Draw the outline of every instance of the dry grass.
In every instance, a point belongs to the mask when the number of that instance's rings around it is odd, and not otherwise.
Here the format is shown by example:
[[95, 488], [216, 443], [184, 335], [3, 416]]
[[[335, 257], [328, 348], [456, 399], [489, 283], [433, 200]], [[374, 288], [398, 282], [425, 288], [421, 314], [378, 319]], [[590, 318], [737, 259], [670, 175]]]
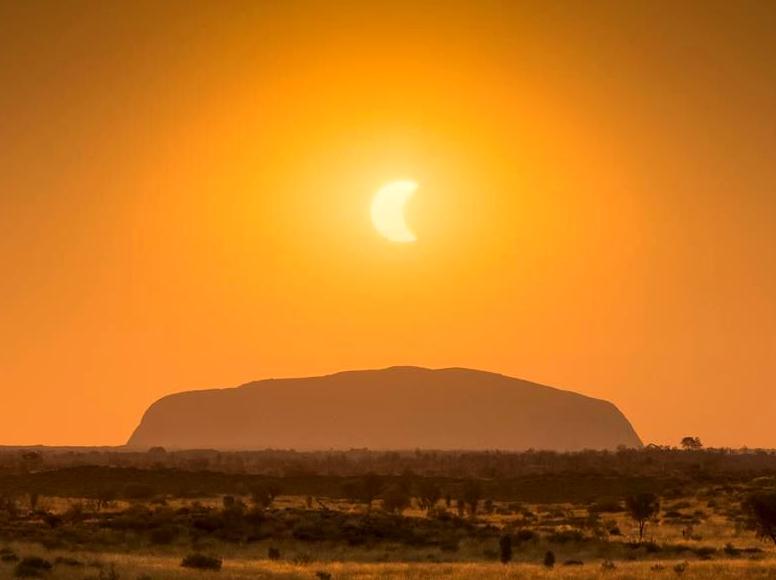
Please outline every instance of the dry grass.
[[[192, 578], [229, 580], [266, 578], [281, 579], [316, 579], [318, 571], [330, 574], [332, 579], [357, 579], [361, 580], [446, 578], [457, 579], [500, 578], [570, 579], [578, 580], [600, 578], [678, 578], [697, 579], [740, 578], [776, 578], [776, 561], [729, 561], [691, 562], [682, 574], [674, 570], [675, 563], [638, 562], [620, 563], [615, 570], [603, 571], [599, 561], [573, 567], [560, 566], [550, 569], [531, 564], [465, 563], [432, 564], [422, 563], [390, 563], [314, 562], [302, 565], [290, 563], [248, 559], [226, 561], [220, 572], [206, 572], [180, 568], [180, 558], [118, 554], [103, 554], [96, 560], [88, 553], [67, 553], [68, 557], [91, 563], [82, 567], [56, 566], [48, 578], [98, 579], [100, 569], [95, 564], [99, 563], [106, 573], [112, 563], [121, 580], [135, 580], [142, 578], [171, 580]], [[0, 566], [0, 579], [13, 578], [13, 565]], [[58, 554], [46, 552], [45, 557], [52, 559]], [[656, 565], [664, 567], [655, 570]]]
[[[270, 541], [263, 541], [244, 545], [213, 542], [204, 549], [225, 559], [221, 572], [207, 572], [181, 568], [181, 559], [190, 548], [180, 545], [150, 548], [124, 553], [45, 550], [37, 545], [12, 543], [11, 548], [21, 556], [39, 555], [53, 562], [58, 557], [76, 559], [82, 566], [57, 565], [47, 578], [106, 580], [112, 564], [120, 580], [206, 578], [227, 580], [265, 578], [294, 579], [298, 578], [315, 579], [319, 571], [331, 575], [331, 579], [418, 579], [442, 577], [456, 579], [500, 578], [574, 579], [611, 578], [695, 578], [702, 579], [737, 578], [776, 578], [776, 553], [772, 546], [756, 539], [753, 533], [736, 526], [727, 515], [737, 506], [734, 498], [717, 497], [710, 506], [706, 499], [687, 497], [680, 500], [663, 501], [662, 520], [649, 525], [646, 539], [662, 544], [711, 547], [718, 550], [713, 560], [703, 561], [688, 556], [689, 563], [683, 571], [673, 569], [685, 560], [682, 554], [641, 554], [638, 561], [618, 560], [612, 570], [602, 569], [602, 559], [608, 552], [594, 551], [585, 543], [552, 546], [559, 560], [554, 569], [547, 569], [539, 564], [547, 544], [524, 544], [515, 548], [515, 562], [505, 566], [493, 561], [484, 562], [482, 543], [464, 542], [456, 553], [441, 553], [438, 548], [419, 549], [385, 543], [371, 548], [357, 548], [320, 542], [274, 541], [270, 543], [281, 549], [284, 561], [264, 560]], [[581, 505], [524, 505], [539, 518], [529, 527], [546, 525], [552, 527], [553, 518], [560, 520], [589, 515]], [[604, 513], [600, 518], [619, 527], [623, 535], [609, 538], [609, 547], [635, 539], [635, 526], [624, 513]], [[479, 521], [499, 527], [513, 524], [523, 517], [518, 514], [481, 515]], [[764, 552], [727, 559], [721, 548], [730, 543], [737, 548], [759, 548]], [[48, 509], [62, 513], [71, 505], [72, 500], [45, 497]], [[279, 499], [275, 507], [303, 507], [304, 497], [286, 496]], [[360, 511], [364, 506], [343, 501], [329, 502], [340, 511]], [[14, 563], [0, 563], [0, 580], [13, 577]], [[220, 507], [220, 498], [200, 499], [202, 504]], [[583, 560], [583, 566], [563, 566], [566, 559]], [[404, 515], [411, 517], [425, 517], [418, 509], [410, 509]], [[175, 508], [193, 501], [174, 499], [169, 504]], [[691, 534], [687, 533], [687, 520], [695, 518]], [[667, 512], [683, 515], [685, 519], [664, 517]], [[127, 504], [117, 502], [112, 509], [123, 510]], [[554, 528], [559, 530], [570, 526], [561, 524]]]

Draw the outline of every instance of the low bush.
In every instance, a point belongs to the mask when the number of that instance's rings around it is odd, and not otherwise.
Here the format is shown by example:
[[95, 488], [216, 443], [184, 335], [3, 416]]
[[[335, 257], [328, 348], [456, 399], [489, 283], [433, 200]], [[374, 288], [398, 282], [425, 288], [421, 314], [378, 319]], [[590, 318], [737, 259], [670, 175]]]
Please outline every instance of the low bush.
[[54, 562], [55, 565], [62, 565], [66, 566], [73, 567], [83, 566], [85, 564], [79, 560], [73, 558], [60, 556], [55, 559]]
[[198, 553], [193, 553], [184, 557], [181, 563], [182, 567], [207, 570], [220, 570], [222, 566], [222, 559]]
[[28, 578], [41, 577], [51, 570], [52, 564], [48, 561], [42, 558], [35, 556], [23, 558], [16, 566], [14, 572], [14, 577], [24, 577]]
[[552, 543], [564, 544], [570, 542], [582, 542], [585, 538], [584, 534], [579, 530], [575, 529], [569, 530], [555, 531], [547, 537], [548, 541]]

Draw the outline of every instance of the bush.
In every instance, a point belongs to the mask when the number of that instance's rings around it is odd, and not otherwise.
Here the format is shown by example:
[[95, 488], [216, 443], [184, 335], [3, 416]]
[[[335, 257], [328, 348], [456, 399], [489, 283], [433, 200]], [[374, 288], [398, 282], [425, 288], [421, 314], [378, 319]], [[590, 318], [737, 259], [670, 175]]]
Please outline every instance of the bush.
[[625, 511], [621, 501], [614, 499], [602, 499], [592, 504], [587, 510], [591, 513], [616, 513]]
[[608, 571], [615, 570], [617, 567], [615, 563], [613, 561], [609, 560], [604, 560], [601, 565], [601, 570], [604, 571]]
[[776, 493], [762, 493], [752, 495], [744, 502], [744, 506], [749, 515], [750, 521], [757, 533], [759, 537], [771, 539], [776, 545]]
[[172, 543], [178, 535], [178, 531], [175, 527], [169, 526], [165, 526], [152, 530], [150, 534], [150, 540], [152, 544], [159, 545], [168, 545]]
[[15, 577], [40, 577], [52, 569], [52, 564], [48, 561], [39, 557], [33, 556], [31, 557], [26, 557], [19, 562], [16, 566], [14, 572]]
[[220, 570], [222, 566], [222, 560], [219, 558], [197, 553], [186, 555], [182, 560], [181, 565], [183, 567], [207, 570]]
[[548, 541], [552, 543], [564, 544], [568, 542], [580, 542], [585, 539], [584, 535], [579, 529], [572, 529], [568, 530], [563, 530], [554, 532], [548, 536]]
[[499, 541], [500, 555], [500, 561], [504, 564], [509, 563], [512, 559], [512, 538], [508, 535], [502, 535]]
[[392, 485], [385, 493], [383, 497], [383, 509], [390, 513], [400, 514], [410, 506], [411, 499], [409, 494], [399, 485]]
[[85, 564], [79, 560], [73, 558], [60, 556], [55, 559], [54, 564], [57, 565], [63, 565], [73, 567], [77, 567], [82, 566]]
[[155, 494], [155, 490], [150, 486], [145, 484], [132, 482], [127, 484], [124, 488], [122, 494], [126, 499], [135, 500], [147, 500], [152, 498]]

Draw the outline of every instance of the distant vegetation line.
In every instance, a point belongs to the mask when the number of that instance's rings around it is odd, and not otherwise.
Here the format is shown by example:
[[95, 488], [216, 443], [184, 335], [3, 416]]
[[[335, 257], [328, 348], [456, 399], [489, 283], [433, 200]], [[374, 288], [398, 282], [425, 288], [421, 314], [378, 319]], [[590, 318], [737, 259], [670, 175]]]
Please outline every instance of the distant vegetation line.
[[386, 483], [408, 479], [429, 479], [455, 494], [470, 480], [479, 480], [487, 496], [500, 501], [516, 500], [541, 502], [586, 501], [608, 496], [615, 497], [644, 492], [670, 494], [673, 489], [711, 481], [733, 484], [776, 474], [776, 452], [689, 448], [683, 450], [661, 448], [629, 449], [616, 452], [592, 451], [569, 453], [539, 452], [510, 453], [494, 452], [382, 452], [362, 450], [331, 452], [260, 451], [252, 452], [184, 451], [169, 452], [157, 447], [147, 452], [0, 450], [0, 495], [26, 493], [99, 498], [104, 495], [131, 499], [138, 494], [147, 496], [171, 494], [180, 497], [240, 493], [262, 482], [275, 482], [288, 494], [347, 498], [352, 496], [352, 486], [366, 477], [379, 477]]

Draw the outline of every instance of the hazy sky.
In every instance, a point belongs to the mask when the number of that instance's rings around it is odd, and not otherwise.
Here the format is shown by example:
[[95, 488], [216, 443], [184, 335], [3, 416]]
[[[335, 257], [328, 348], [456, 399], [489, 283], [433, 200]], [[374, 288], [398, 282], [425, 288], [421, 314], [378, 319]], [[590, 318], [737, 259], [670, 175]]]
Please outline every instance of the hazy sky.
[[[645, 442], [676, 443], [682, 435], [698, 435], [708, 444], [776, 447], [776, 2], [725, 2], [496, 2], [108, 2], [0, 1], [0, 443], [115, 444], [124, 442], [148, 405], [163, 394], [185, 389], [234, 385], [254, 379], [396, 365], [463, 366], [496, 371], [612, 400], [629, 417]], [[382, 183], [404, 177], [421, 185], [406, 210], [418, 242], [394, 245], [377, 235], [369, 220], [369, 201]]]

